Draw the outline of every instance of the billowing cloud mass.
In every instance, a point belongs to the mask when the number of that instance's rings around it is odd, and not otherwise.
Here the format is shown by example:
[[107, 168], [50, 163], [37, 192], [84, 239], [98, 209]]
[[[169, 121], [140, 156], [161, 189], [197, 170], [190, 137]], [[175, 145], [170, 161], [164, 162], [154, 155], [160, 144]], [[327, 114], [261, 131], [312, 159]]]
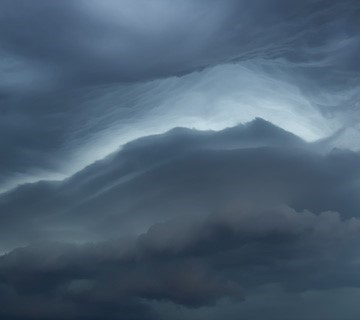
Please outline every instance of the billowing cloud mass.
[[330, 134], [346, 125], [353, 127], [357, 138], [359, 73], [358, 1], [302, 1], [266, 0], [244, 1], [188, 0], [179, 2], [170, 0], [136, 1], [43, 1], [3, 0], [0, 9], [0, 69], [3, 75], [0, 82], [1, 118], [1, 170], [2, 189], [6, 190], [22, 182], [64, 178], [112, 152], [120, 145], [143, 135], [165, 132], [175, 126], [195, 127], [201, 129], [220, 129], [257, 117], [262, 117], [307, 139], [313, 140]]
[[359, 320], [360, 276], [359, 270], [360, 212], [360, 111], [359, 106], [360, 2], [355, 0], [240, 0], [88, 0], [84, 1], [26, 0], [2, 0], [0, 4], [0, 242], [0, 319], [13, 320], [54, 319], [83, 320], [196, 319]]

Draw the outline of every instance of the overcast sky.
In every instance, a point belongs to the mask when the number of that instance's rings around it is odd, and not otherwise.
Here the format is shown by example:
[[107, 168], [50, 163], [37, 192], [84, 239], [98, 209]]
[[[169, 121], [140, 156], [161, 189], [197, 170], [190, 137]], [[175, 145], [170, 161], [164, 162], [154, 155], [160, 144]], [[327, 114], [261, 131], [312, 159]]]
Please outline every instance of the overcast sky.
[[354, 320], [360, 318], [360, 256], [358, 250], [360, 238], [360, 1], [353, 0], [0, 0], [0, 319], [13, 320], [87, 320], [194, 319]]

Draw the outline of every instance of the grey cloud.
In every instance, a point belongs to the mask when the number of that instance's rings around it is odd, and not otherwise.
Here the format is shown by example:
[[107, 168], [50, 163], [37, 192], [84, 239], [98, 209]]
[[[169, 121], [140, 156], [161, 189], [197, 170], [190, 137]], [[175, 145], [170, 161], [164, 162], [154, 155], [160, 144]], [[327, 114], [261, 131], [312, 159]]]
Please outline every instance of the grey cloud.
[[354, 300], [359, 294], [360, 279], [358, 272], [360, 156], [357, 140], [359, 135], [359, 1], [217, 0], [111, 0], [47, 1], [3, 0], [0, 4], [0, 264], [0, 318], [12, 320], [37, 319], [110, 319], [265, 319], [333, 319], [356, 320], [360, 314]]
[[166, 134], [140, 139], [128, 144], [120, 151], [96, 163], [63, 182], [42, 182], [25, 185], [2, 195], [0, 200], [3, 249], [33, 241], [46, 239], [75, 241], [98, 240], [117, 235], [120, 231], [129, 234], [144, 232], [150, 225], [173, 217], [190, 215], [203, 216], [212, 211], [245, 203], [255, 203], [266, 207], [285, 203], [299, 210], [308, 209], [315, 212], [330, 210], [338, 211], [347, 217], [358, 215], [360, 205], [357, 192], [359, 184], [359, 155], [354, 152], [335, 150], [330, 153], [319, 151], [325, 147], [316, 143], [310, 144], [258, 118], [255, 122], [216, 132], [200, 132], [188, 129], [174, 129]]
[[[0, 313], [5, 317], [20, 316], [31, 319], [26, 301], [42, 301], [43, 307], [37, 306], [34, 316], [43, 319], [58, 317], [74, 319], [80, 316], [86, 319], [97, 319], [94, 315], [101, 314], [111, 319], [134, 319], [144, 313], [144, 319], [152, 309], [151, 304], [155, 301], [168, 301], [192, 308], [214, 304], [223, 297], [230, 297], [239, 303], [255, 287], [278, 282], [284, 289], [296, 292], [319, 289], [340, 288], [346, 286], [359, 287], [360, 280], [357, 275], [358, 259], [356, 247], [360, 234], [360, 221], [356, 219], [342, 221], [338, 213], [326, 212], [316, 215], [309, 212], [298, 212], [286, 207], [265, 210], [238, 208], [234, 211], [216, 213], [197, 221], [189, 220], [182, 228], [176, 220], [153, 226], [136, 240], [121, 240], [77, 246], [52, 243], [36, 245], [15, 250], [0, 258], [0, 271], [1, 295], [7, 303]], [[52, 312], [45, 306], [53, 306]], [[132, 309], [137, 305], [143, 309]]]
[[[69, 1], [17, 1], [2, 1], [0, 22], [2, 63], [0, 69], [4, 76], [0, 82], [1, 110], [1, 136], [6, 138], [0, 145], [2, 152], [0, 175], [3, 187], [7, 189], [19, 183], [42, 179], [68, 176], [98, 158], [90, 155], [83, 165], [79, 164], [78, 153], [88, 152], [110, 139], [109, 134], [128, 135], [137, 130], [146, 135], [149, 130], [136, 127], [137, 121], [141, 121], [155, 105], [162, 104], [162, 100], [150, 101], [157, 92], [151, 92], [151, 96], [141, 94], [141, 89], [128, 88], [124, 83], [146, 81], [180, 75], [227, 62], [250, 61], [257, 65], [260, 59], [270, 75], [277, 73], [273, 70], [280, 67], [286, 82], [290, 77], [306, 98], [326, 116], [336, 117], [343, 126], [358, 122], [358, 62], [359, 42], [357, 34], [359, 7], [358, 1], [312, 1], [293, 2], [280, 0], [266, 1], [183, 1], [181, 5], [173, 1], [157, 0], [151, 5], [143, 1], [80, 1], [76, 3]], [[106, 92], [98, 89], [113, 83], [123, 83], [112, 89], [118, 93], [106, 98]], [[140, 94], [141, 104], [133, 103]], [[135, 89], [135, 98], [127, 99]], [[196, 93], [196, 83], [190, 85]], [[160, 87], [174, 80], [168, 79]], [[109, 99], [105, 103], [99, 96]], [[102, 151], [104, 156], [111, 151]], [[171, 117], [181, 115], [181, 111]]]
[[240, 303], [236, 303], [229, 301], [221, 301], [216, 306], [204, 307], [195, 310], [187, 308], [180, 308], [176, 305], [169, 303], [159, 303], [153, 304], [157, 311], [161, 314], [160, 319], [165, 319], [169, 317], [177, 317], [190, 320], [201, 319], [229, 319], [239, 318], [259, 320], [263, 319], [265, 314], [267, 319], [274, 320], [285, 320], [289, 319], [294, 320], [311, 319], [315, 317], [318, 319], [339, 320], [337, 319], [356, 320], [359, 315], [358, 307], [359, 289], [355, 288], [347, 288], [328, 290], [310, 290], [306, 292], [294, 292], [290, 293], [282, 289], [279, 285], [274, 284], [264, 286], [256, 289], [249, 294], [244, 302]]
[[[207, 43], [201, 46], [202, 38], [213, 37], [212, 32], [218, 32], [225, 17], [231, 0], [222, 3], [198, 1], [194, 2], [186, 1], [181, 4], [161, 0], [157, 0], [150, 4], [141, 0], [136, 4], [127, 0], [102, 2], [94, 1], [74, 3], [70, 1], [57, 2], [53, 1], [30, 2], [29, 1], [3, 1], [2, 6], [2, 26], [3, 48], [15, 55], [27, 57], [30, 61], [37, 61], [54, 70], [58, 76], [65, 76], [64, 81], [104, 82], [141, 80], [179, 73], [201, 66], [201, 55], [207, 48]], [[162, 59], [158, 59], [158, 53], [162, 53]], [[115, 17], [110, 16], [115, 13]]]
[[[285, 55], [295, 61], [311, 58], [327, 57], [329, 52], [335, 53], [331, 58], [338, 62], [356, 65], [356, 59], [351, 55], [358, 50], [356, 38], [357, 15], [359, 9], [357, 1], [304, 1], [294, 4], [284, 0], [266, 1], [184, 1], [181, 5], [172, 1], [156, 0], [152, 4], [142, 1], [135, 3], [126, 0], [101, 2], [97, 1], [79, 2], [64, 1], [60, 2], [51, 1], [31, 2], [19, 0], [2, 2], [2, 27], [3, 47], [17, 55], [47, 64], [58, 69], [58, 73], [72, 73], [72, 79], [79, 78], [96, 81], [103, 78], [110, 80], [143, 80], [147, 78], [162, 77], [185, 72], [214, 63], [222, 62], [238, 56], [248, 58], [255, 55], [263, 55], [272, 58]], [[349, 39], [352, 50], [347, 50], [351, 57], [335, 59], [342, 45], [346, 45]], [[162, 58], [158, 59], [160, 53]]]

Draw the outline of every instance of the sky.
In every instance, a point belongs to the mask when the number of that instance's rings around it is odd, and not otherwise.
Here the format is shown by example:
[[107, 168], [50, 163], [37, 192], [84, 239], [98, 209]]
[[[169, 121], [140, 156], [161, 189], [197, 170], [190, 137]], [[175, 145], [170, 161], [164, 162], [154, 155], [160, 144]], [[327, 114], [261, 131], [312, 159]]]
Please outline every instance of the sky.
[[360, 239], [360, 47], [360, 2], [356, 0], [67, 0], [0, 0], [0, 318], [8, 320], [132, 320], [199, 319], [354, 320], [360, 318], [360, 257], [358, 246]]

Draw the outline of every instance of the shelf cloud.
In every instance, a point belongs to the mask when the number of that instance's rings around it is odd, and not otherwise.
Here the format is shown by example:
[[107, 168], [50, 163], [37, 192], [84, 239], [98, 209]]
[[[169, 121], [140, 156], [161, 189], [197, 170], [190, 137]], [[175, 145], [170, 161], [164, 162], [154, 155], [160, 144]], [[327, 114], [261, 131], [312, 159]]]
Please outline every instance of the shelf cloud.
[[0, 317], [9, 320], [54, 319], [84, 320], [177, 319], [307, 319], [354, 320], [359, 318], [360, 312], [355, 300], [360, 296], [358, 243], [360, 235], [360, 125], [359, 0], [309, 0], [299, 1], [277, 0], [86, 0], [72, 1], [36, 0], [3, 0], [0, 4], [0, 219]]

